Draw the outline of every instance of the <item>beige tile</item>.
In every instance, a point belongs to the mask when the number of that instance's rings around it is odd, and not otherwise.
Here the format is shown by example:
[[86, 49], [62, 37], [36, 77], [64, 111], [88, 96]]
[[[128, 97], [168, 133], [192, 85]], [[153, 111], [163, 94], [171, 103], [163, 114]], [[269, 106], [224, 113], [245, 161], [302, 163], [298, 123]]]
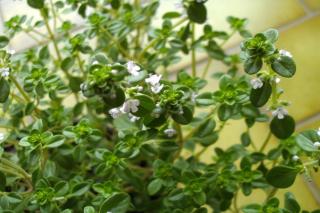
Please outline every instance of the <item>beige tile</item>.
[[305, 2], [309, 7], [310, 8], [313, 10], [319, 10], [320, 8], [320, 1], [318, 0], [304, 0]]
[[308, 117], [320, 111], [319, 105], [320, 101], [319, 91], [320, 74], [319, 76], [320, 59], [320, 51], [319, 53], [320, 45], [319, 39], [320, 37], [320, 17], [310, 20], [301, 25], [280, 34], [280, 38], [278, 42], [278, 47], [289, 51], [292, 53], [297, 65], [297, 74], [291, 79], [283, 79], [280, 85], [285, 89], [285, 92], [283, 98], [293, 103], [288, 109], [290, 113], [298, 120]]

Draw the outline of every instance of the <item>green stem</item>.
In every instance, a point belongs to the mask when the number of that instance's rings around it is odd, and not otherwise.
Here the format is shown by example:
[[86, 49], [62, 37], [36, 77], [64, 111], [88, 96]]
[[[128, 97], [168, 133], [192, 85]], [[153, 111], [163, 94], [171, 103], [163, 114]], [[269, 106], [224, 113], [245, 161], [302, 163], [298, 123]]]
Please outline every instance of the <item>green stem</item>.
[[274, 196], [278, 190], [278, 188], [273, 188], [268, 194], [265, 201], [266, 202], [272, 198], [273, 196], [274, 198]]
[[[138, 61], [141, 61], [145, 53], [156, 44], [159, 40], [164, 39], [160, 37], [153, 39], [141, 52], [138, 58]], [[188, 18], [183, 18], [174, 25], [173, 24], [172, 30], [184, 23], [184, 22], [188, 20]]]
[[111, 41], [115, 43], [122, 55], [123, 55], [128, 59], [130, 59], [131, 58], [129, 54], [128, 55], [127, 50], [123, 49], [123, 48], [120, 43], [112, 34], [108, 32], [109, 31], [103, 28], [100, 28], [109, 38]]
[[[207, 74], [213, 60], [212, 58], [208, 58], [208, 61], [204, 71], [202, 74], [202, 78], [205, 78]], [[227, 39], [222, 42], [219, 46], [222, 48], [237, 31], [235, 30], [233, 30], [229, 35]]]
[[12, 81], [19, 91], [20, 93], [26, 101], [26, 102], [30, 103], [28, 102], [31, 102], [31, 99], [30, 98], [24, 90], [19, 83], [14, 77], [10, 76], [10, 80]]
[[239, 213], [238, 202], [237, 204], [238, 200], [238, 191], [237, 191], [234, 196], [233, 205], [235, 212], [235, 213]]
[[178, 158], [179, 158], [180, 155], [183, 149], [184, 143], [183, 135], [181, 127], [181, 125], [175, 122], [175, 128], [177, 132], [178, 137], [178, 141], [179, 149], [175, 155], [174, 158], [174, 160]]
[[271, 138], [272, 134], [270, 130], [269, 132], [260, 149], [259, 152], [263, 152], [266, 147], [268, 143]]
[[49, 24], [48, 18], [47, 17], [43, 9], [42, 11], [41, 9], [40, 13], [43, 19], [47, 30], [49, 35], [50, 40], [53, 42], [54, 47], [56, 54], [58, 58], [59, 63], [59, 65], [62, 60], [61, 54], [59, 50], [58, 45], [57, 43], [54, 35]]
[[191, 26], [192, 30], [191, 28], [192, 32], [192, 40], [191, 44], [192, 48], [191, 56], [192, 66], [192, 76], [195, 77], [196, 77], [196, 60], [195, 45], [194, 47], [195, 41], [195, 23], [192, 23]]
[[206, 76], [208, 72], [213, 60], [211, 59], [213, 58], [208, 58], [207, 64], [203, 73], [202, 74], [201, 78], [203, 78], [203, 80]]

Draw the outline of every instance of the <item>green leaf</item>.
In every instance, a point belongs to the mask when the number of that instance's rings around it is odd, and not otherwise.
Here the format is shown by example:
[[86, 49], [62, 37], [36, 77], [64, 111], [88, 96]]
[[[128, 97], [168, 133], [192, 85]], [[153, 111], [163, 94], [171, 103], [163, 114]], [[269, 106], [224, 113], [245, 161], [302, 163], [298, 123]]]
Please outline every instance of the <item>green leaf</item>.
[[118, 213], [125, 213], [129, 209], [130, 203], [130, 198], [127, 194], [123, 193], [116, 193], [109, 197], [104, 201], [100, 207], [99, 213], [113, 212]]
[[197, 96], [195, 101], [198, 106], [206, 106], [213, 105], [214, 103], [213, 96], [212, 98], [212, 93], [210, 92], [207, 92], [203, 93]]
[[225, 121], [229, 119], [232, 115], [232, 107], [226, 104], [222, 104], [218, 109], [218, 117], [221, 121]]
[[94, 207], [90, 206], [86, 206], [84, 209], [83, 213], [94, 213], [97, 211], [95, 211]]
[[280, 57], [276, 59], [272, 62], [271, 67], [273, 70], [281, 76], [289, 78], [293, 76], [294, 75], [296, 71], [296, 67], [295, 63], [291, 57], [285, 56], [280, 56]]
[[290, 186], [294, 183], [296, 177], [299, 172], [300, 171], [296, 168], [285, 166], [277, 166], [273, 168], [267, 173], [267, 174], [266, 178], [268, 183], [277, 188], [286, 188]]
[[250, 204], [248, 205], [247, 205], [243, 208], [242, 209], [243, 213], [261, 213], [261, 211], [262, 207], [258, 204]]
[[241, 142], [243, 146], [249, 146], [251, 142], [251, 140], [250, 136], [248, 132], [245, 132], [241, 134]]
[[182, 113], [180, 114], [181, 113], [172, 114], [171, 116], [173, 120], [180, 124], [184, 124], [184, 125], [189, 123], [191, 122], [193, 118], [193, 114], [192, 110], [188, 107], [184, 106], [183, 108], [182, 106]]
[[177, 18], [181, 17], [181, 14], [177, 12], [169, 12], [165, 13], [162, 17], [164, 19], [170, 19]]
[[260, 57], [257, 57], [253, 58], [249, 58], [245, 60], [244, 65], [244, 69], [246, 73], [250, 74], [254, 74], [261, 70], [263, 63], [262, 59]]
[[5, 36], [0, 36], [0, 48], [3, 48], [7, 46], [9, 42], [9, 39]]
[[303, 132], [296, 136], [296, 141], [299, 147], [305, 151], [312, 152], [319, 150], [314, 146], [314, 142], [318, 141], [320, 140], [318, 135], [317, 135], [316, 131], [310, 130], [312, 131], [307, 131]]
[[250, 96], [250, 100], [253, 106], [254, 105], [256, 107], [260, 107], [266, 104], [268, 101], [270, 97], [272, 92], [272, 88], [269, 82], [267, 81], [263, 81], [263, 85], [261, 88], [253, 89], [251, 91]]
[[87, 183], [79, 183], [75, 185], [72, 190], [72, 194], [70, 195], [75, 196], [80, 196], [84, 194], [90, 189], [90, 185]]
[[285, 195], [285, 208], [291, 212], [289, 213], [299, 213], [301, 209], [300, 205], [298, 203], [295, 198], [293, 194], [289, 192], [286, 192]]
[[149, 195], [153, 195], [155, 194], [161, 189], [162, 185], [162, 180], [160, 179], [154, 179], [154, 180], [150, 182], [147, 188]]
[[71, 57], [68, 57], [64, 59], [61, 63], [61, 69], [65, 71], [67, 71], [74, 65], [75, 59]]
[[212, 134], [212, 133], [216, 126], [216, 123], [214, 119], [209, 119], [204, 122], [204, 123], [200, 125], [198, 129], [195, 133], [194, 136], [199, 137], [204, 137], [209, 135]]
[[6, 79], [2, 78], [0, 80], [0, 103], [4, 103], [7, 100], [10, 93], [10, 85]]
[[27, 0], [28, 5], [33, 8], [38, 9], [40, 9], [44, 7], [44, 0]]
[[202, 24], [203, 23], [207, 20], [207, 12], [206, 8], [203, 3], [192, 2], [188, 8], [187, 11], [188, 16], [190, 20], [196, 23]]
[[274, 117], [270, 124], [270, 128], [272, 133], [278, 138], [281, 139], [285, 139], [291, 136], [293, 133], [295, 129], [295, 122], [293, 118], [291, 116], [287, 115], [282, 119], [278, 119], [277, 117]]
[[143, 94], [133, 97], [138, 100], [139, 100], [140, 103], [138, 107], [138, 111], [135, 113], [133, 113], [134, 115], [139, 116], [144, 116], [148, 113], [152, 112], [155, 107], [155, 104], [152, 98], [146, 95], [141, 95]]
[[277, 30], [275, 29], [268, 29], [267, 31], [263, 32], [263, 33], [268, 40], [272, 43], [275, 43], [278, 39], [279, 34]]
[[55, 148], [60, 146], [64, 143], [65, 139], [66, 138], [62, 135], [56, 135], [52, 136], [49, 140], [48, 143], [45, 147], [51, 148]]

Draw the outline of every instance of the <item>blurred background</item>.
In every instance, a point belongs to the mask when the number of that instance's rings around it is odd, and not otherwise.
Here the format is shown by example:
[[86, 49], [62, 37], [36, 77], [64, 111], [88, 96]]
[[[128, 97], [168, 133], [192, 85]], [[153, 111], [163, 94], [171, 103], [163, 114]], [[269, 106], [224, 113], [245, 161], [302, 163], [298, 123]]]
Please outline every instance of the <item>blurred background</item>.
[[[246, 18], [249, 20], [248, 29], [253, 33], [261, 32], [269, 28], [277, 28], [280, 32], [280, 37], [277, 43], [278, 48], [287, 50], [292, 53], [297, 65], [297, 72], [293, 79], [281, 79], [280, 87], [284, 88], [285, 92], [282, 98], [291, 102], [292, 104], [288, 109], [290, 114], [297, 120], [297, 132], [305, 129], [316, 128], [320, 127], [320, 41], [320, 0], [209, 0], [206, 4], [208, 9], [208, 23], [212, 24], [214, 29], [230, 31], [226, 19], [227, 16], [235, 16], [241, 18]], [[283, 200], [283, 196], [285, 192], [290, 191], [294, 193], [302, 206], [303, 209], [313, 209], [320, 208], [320, 175], [312, 174], [314, 180], [310, 180], [302, 175], [298, 177], [294, 185], [288, 189], [278, 191], [277, 196]], [[38, 11], [31, 9], [26, 5], [25, 0], [0, 0], [0, 34], [2, 34], [4, 29], [3, 21], [17, 14], [21, 15], [24, 14], [38, 18]], [[213, 146], [226, 147], [240, 142], [240, 136], [246, 129], [243, 121], [235, 121], [228, 123], [228, 127], [223, 130], [221, 139]], [[18, 52], [34, 46], [38, 38], [35, 36], [31, 36], [26, 33], [21, 33], [12, 40], [10, 44], [10, 48]], [[268, 133], [268, 128], [267, 124], [260, 124], [251, 131], [252, 138], [256, 145], [261, 146], [261, 143]], [[155, 21], [155, 25], [160, 24], [162, 14], [169, 11], [177, 10], [174, 5], [180, 1], [172, 0], [160, 0], [161, 4], [158, 17]], [[265, 197], [264, 192], [258, 191], [247, 197], [241, 197], [239, 204], [263, 201]], [[226, 51], [230, 53], [238, 52], [240, 43], [242, 39], [236, 35], [224, 46]], [[173, 67], [171, 71], [176, 71], [184, 68], [188, 69], [190, 62], [189, 57], [184, 57], [179, 63]], [[85, 24], [81, 17], [75, 14], [71, 15], [67, 14], [66, 17], [76, 24], [78, 30]], [[210, 68], [209, 76], [216, 71], [224, 71], [225, 67], [221, 63], [213, 61]], [[207, 63], [207, 58], [201, 55], [197, 58], [198, 64], [199, 73]], [[209, 83], [207, 89], [213, 91], [217, 88], [217, 82], [209, 77], [208, 77]], [[203, 160], [210, 161], [213, 153], [213, 147], [204, 155]], [[268, 146], [269, 149], [278, 144], [277, 140], [273, 138], [272, 142]], [[199, 33], [202, 28], [198, 27]]]

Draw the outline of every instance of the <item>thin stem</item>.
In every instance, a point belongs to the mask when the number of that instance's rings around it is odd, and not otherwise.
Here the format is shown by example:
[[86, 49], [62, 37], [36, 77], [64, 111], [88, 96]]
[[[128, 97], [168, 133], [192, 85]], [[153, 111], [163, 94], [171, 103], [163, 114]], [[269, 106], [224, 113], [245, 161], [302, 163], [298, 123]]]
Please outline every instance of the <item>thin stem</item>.
[[237, 191], [234, 196], [233, 205], [235, 212], [235, 213], [239, 213], [238, 202], [237, 204], [238, 200], [238, 191]]
[[[257, 147], [252, 140], [250, 140], [250, 145], [251, 143], [251, 145], [255, 152], [256, 151], [258, 150]], [[250, 136], [250, 130], [251, 129], [247, 128], [247, 132], [249, 136], [250, 139], [252, 138]]]
[[174, 158], [175, 159], [179, 158], [180, 155], [182, 151], [184, 144], [183, 134], [182, 132], [181, 125], [177, 123], [175, 123], [176, 131], [177, 129], [178, 141], [179, 149], [175, 155]]
[[20, 93], [26, 101], [26, 102], [30, 103], [28, 102], [31, 102], [31, 99], [30, 98], [24, 90], [19, 83], [14, 77], [10, 76], [10, 80], [12, 81], [19, 91]]
[[109, 31], [103, 28], [99, 28], [109, 37], [110, 40], [111, 38], [112, 42], [114, 42], [117, 46], [122, 55], [123, 55], [127, 58], [128, 58], [129, 60], [130, 56], [124, 48], [123, 50], [123, 48], [118, 40], [118, 39], [115, 38], [112, 34], [108, 32]]
[[192, 76], [195, 77], [196, 77], [196, 60], [195, 45], [194, 47], [195, 41], [195, 24], [193, 23], [191, 24], [192, 30], [191, 28], [192, 32], [192, 43], [191, 41], [192, 49], [191, 55], [192, 67]]
[[[163, 39], [159, 37], [154, 39], [141, 51], [141, 52], [138, 58], [138, 61], [141, 61], [145, 53], [151, 48], [160, 40]], [[174, 25], [173, 24], [172, 30], [184, 23], [184, 22], [188, 20], [188, 18], [183, 18]]]
[[211, 59], [213, 58], [209, 58], [206, 66], [205, 69], [202, 74], [201, 78], [203, 78], [203, 80], [206, 76], [211, 65], [213, 60]]
[[[207, 64], [203, 73], [202, 74], [202, 78], [205, 78], [207, 74], [213, 60], [212, 58], [209, 58]], [[219, 46], [222, 48], [236, 32], [236, 30], [233, 30], [229, 35], [227, 39], [222, 42]]]
[[271, 138], [272, 134], [270, 130], [269, 132], [260, 149], [259, 152], [263, 152], [266, 147], [268, 143]]
[[75, 54], [79, 67], [79, 68], [82, 73], [85, 78], [86, 76], [86, 75], [83, 65], [81, 58], [78, 52], [77, 51], [76, 56]]
[[61, 54], [59, 50], [58, 45], [55, 39], [55, 37], [50, 27], [48, 19], [45, 14], [43, 10], [41, 10], [40, 13], [43, 19], [47, 30], [49, 35], [50, 40], [53, 42], [54, 47], [56, 54], [58, 58], [58, 61], [61, 62], [62, 60]]
[[274, 196], [278, 190], [278, 188], [273, 188], [268, 194], [265, 201], [266, 202], [272, 198], [273, 196], [274, 198]]

